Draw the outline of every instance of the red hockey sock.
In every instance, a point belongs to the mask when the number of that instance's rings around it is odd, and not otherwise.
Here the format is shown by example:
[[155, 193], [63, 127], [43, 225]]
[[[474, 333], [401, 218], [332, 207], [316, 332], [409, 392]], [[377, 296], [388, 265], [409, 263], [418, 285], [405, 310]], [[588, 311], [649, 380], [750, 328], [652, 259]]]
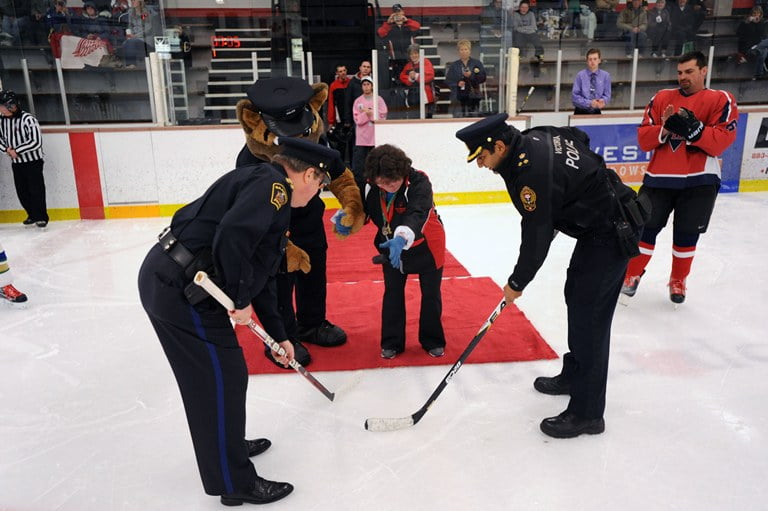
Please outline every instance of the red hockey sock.
[[692, 263], [695, 253], [696, 246], [682, 247], [673, 244], [673, 259], [670, 280], [679, 280], [684, 281], [690, 272]]
[[640, 255], [635, 257], [630, 260], [627, 268], [626, 277], [640, 276], [650, 260], [654, 251], [655, 245], [650, 244], [640, 241], [639, 244]]

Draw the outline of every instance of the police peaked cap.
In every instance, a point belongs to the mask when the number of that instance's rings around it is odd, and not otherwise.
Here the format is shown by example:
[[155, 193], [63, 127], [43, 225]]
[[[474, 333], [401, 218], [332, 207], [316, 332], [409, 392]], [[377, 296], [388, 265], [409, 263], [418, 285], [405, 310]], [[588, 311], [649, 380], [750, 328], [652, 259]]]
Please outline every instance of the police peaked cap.
[[259, 111], [268, 129], [280, 137], [292, 137], [309, 134], [314, 121], [314, 116], [308, 104], [314, 93], [313, 89], [306, 81], [299, 78], [282, 77], [258, 80], [246, 90], [247, 96], [254, 106], [255, 110]]
[[469, 151], [467, 158], [467, 162], [471, 162], [479, 155], [483, 148], [491, 145], [500, 135], [508, 130], [512, 129], [506, 122], [508, 118], [508, 113], [499, 113], [480, 120], [456, 132], [456, 137], [465, 143]]
[[346, 167], [342, 160], [338, 151], [312, 141], [306, 139], [287, 137], [280, 137], [275, 141], [281, 148], [280, 154], [299, 160], [327, 174], [329, 177], [334, 178], [344, 172]]

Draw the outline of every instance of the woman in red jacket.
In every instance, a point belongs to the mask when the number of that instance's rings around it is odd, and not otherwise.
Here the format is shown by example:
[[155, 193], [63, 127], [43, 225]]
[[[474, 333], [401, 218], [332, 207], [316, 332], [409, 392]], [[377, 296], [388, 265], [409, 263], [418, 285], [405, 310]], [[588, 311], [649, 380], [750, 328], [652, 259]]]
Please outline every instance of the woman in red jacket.
[[[436, 98], [433, 87], [434, 73], [434, 68], [429, 59], [424, 58], [424, 69], [422, 74], [419, 63], [419, 45], [413, 44], [408, 47], [409, 62], [403, 68], [400, 74], [400, 81], [404, 84], [409, 87], [406, 95], [406, 103], [408, 112], [419, 111], [420, 94], [419, 83], [424, 88], [426, 96], [426, 118], [432, 118]], [[407, 117], [412, 118], [410, 114]]]

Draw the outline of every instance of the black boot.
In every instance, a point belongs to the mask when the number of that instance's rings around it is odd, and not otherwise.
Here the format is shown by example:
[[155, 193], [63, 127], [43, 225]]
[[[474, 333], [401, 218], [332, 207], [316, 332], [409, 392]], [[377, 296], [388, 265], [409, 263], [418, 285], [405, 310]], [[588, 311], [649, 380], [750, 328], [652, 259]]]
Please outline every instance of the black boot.
[[323, 322], [318, 326], [310, 328], [299, 326], [297, 334], [297, 339], [302, 342], [314, 344], [325, 347], [339, 346], [345, 343], [347, 339], [346, 333], [339, 327], [324, 319]]
[[290, 483], [269, 481], [256, 475], [255, 487], [250, 491], [241, 493], [225, 494], [221, 496], [221, 504], [228, 506], [238, 506], [244, 503], [263, 504], [274, 502], [283, 498], [290, 494], [294, 488]]
[[566, 411], [557, 416], [544, 419], [540, 425], [541, 431], [547, 435], [556, 438], [572, 438], [584, 434], [599, 434], [603, 432], [605, 428], [604, 418], [594, 419], [587, 419], [581, 418], [570, 412]]
[[[309, 365], [311, 361], [311, 356], [307, 349], [298, 341], [290, 340], [294, 348], [294, 359], [301, 365], [305, 367]], [[288, 369], [292, 369], [276, 361], [270, 348], [265, 345], [265, 356], [276, 365], [281, 368]]]
[[265, 438], [261, 438], [257, 439], [251, 440], [246, 439], [245, 441], [248, 452], [248, 457], [253, 457], [258, 455], [266, 451], [271, 445], [271, 441]]
[[553, 377], [537, 377], [534, 382], [533, 386], [539, 392], [551, 395], [566, 395], [570, 394], [570, 385], [561, 374]]

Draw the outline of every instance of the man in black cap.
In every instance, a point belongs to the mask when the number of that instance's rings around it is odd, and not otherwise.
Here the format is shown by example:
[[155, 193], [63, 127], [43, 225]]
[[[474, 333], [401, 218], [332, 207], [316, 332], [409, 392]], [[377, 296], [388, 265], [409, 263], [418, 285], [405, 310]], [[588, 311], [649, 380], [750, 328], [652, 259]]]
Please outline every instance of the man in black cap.
[[405, 12], [401, 4], [397, 3], [392, 6], [392, 12], [377, 30], [377, 34], [383, 41], [389, 56], [389, 66], [391, 83], [396, 86], [399, 85], [399, 77], [402, 70], [409, 58], [407, 48], [414, 43], [414, 38], [421, 28], [420, 23], [413, 19], [407, 17]]
[[487, 167], [502, 177], [512, 202], [521, 215], [521, 244], [517, 263], [504, 288], [505, 299], [509, 305], [518, 298], [544, 262], [555, 232], [559, 231], [577, 240], [568, 269], [564, 296], [568, 309], [568, 345], [570, 352], [564, 355], [562, 372], [554, 377], [538, 377], [533, 386], [540, 392], [553, 395], [570, 394], [570, 404], [562, 414], [542, 420], [541, 429], [547, 435], [558, 438], [574, 437], [584, 433], [597, 434], [604, 432], [604, 415], [611, 322], [633, 243], [644, 220], [635, 192], [622, 183], [614, 171], [606, 167], [601, 157], [590, 150], [587, 134], [575, 128], [538, 127], [522, 132], [506, 124], [507, 113], [501, 113], [477, 122], [458, 131], [456, 135], [469, 149], [468, 162], [476, 160], [478, 167]]
[[46, 192], [43, 172], [44, 164], [41, 132], [37, 118], [21, 109], [17, 95], [11, 90], [0, 91], [0, 152], [4, 152], [10, 157], [15, 187], [19, 201], [27, 214], [27, 218], [23, 221], [23, 225], [35, 225], [40, 228], [45, 228], [49, 220], [46, 202]]
[[[273, 482], [258, 476], [249, 458], [266, 450], [272, 444], [268, 439], [245, 440], [245, 407], [248, 376], [245, 360], [230, 321], [245, 325], [255, 312], [270, 336], [279, 341], [287, 354], [274, 357], [285, 366], [295, 356], [278, 311], [275, 278], [283, 255], [292, 207], [304, 207], [329, 180], [329, 175], [342, 165], [338, 152], [309, 141], [287, 138], [279, 140], [284, 150], [270, 163], [242, 166], [223, 175], [199, 198], [178, 211], [144, 260], [138, 277], [141, 302], [156, 332], [176, 378], [183, 400], [202, 483], [207, 494], [220, 496], [224, 505], [261, 504], [276, 501], [288, 495], [294, 488], [289, 483]], [[227, 311], [191, 281], [198, 270], [206, 270], [235, 304], [235, 310]]]
[[[288, 337], [294, 344], [297, 361], [306, 366], [310, 361], [310, 355], [301, 343], [305, 342], [327, 347], [342, 345], [346, 340], [346, 332], [326, 319], [326, 276], [327, 242], [323, 224], [324, 204], [318, 192], [305, 207], [291, 208], [290, 244], [283, 273], [278, 275], [278, 292], [280, 307]], [[327, 85], [317, 83], [314, 89], [301, 79], [285, 77], [257, 80], [247, 91], [248, 99], [238, 103], [238, 116], [247, 134], [246, 145], [237, 157], [237, 167], [266, 161], [281, 148], [271, 143], [275, 137], [299, 137], [318, 142], [323, 129], [319, 108], [327, 97]], [[359, 190], [355, 184], [353, 174], [342, 166], [330, 172], [331, 183], [329, 188], [340, 201], [344, 212], [349, 215], [345, 222], [352, 220], [361, 227], [364, 217]], [[356, 231], [360, 227], [346, 228], [339, 224], [335, 229], [340, 238]], [[292, 262], [301, 258], [310, 260], [300, 273]], [[296, 305], [295, 313], [293, 306], [294, 288]], [[271, 358], [271, 350], [265, 352]]]

